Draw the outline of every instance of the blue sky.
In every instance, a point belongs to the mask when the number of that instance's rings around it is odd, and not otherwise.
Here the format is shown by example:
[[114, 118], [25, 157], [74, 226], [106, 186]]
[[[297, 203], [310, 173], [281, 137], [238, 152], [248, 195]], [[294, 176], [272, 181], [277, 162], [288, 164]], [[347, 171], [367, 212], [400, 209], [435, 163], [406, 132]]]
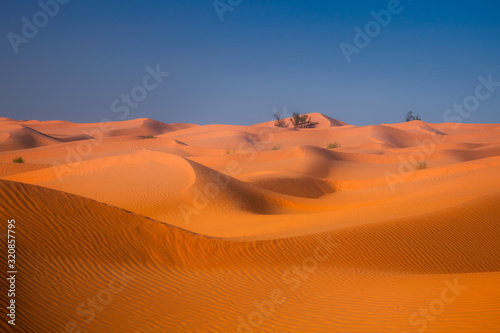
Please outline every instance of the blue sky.
[[[401, 0], [399, 13], [391, 15], [391, 22], [372, 37], [369, 44], [347, 62], [339, 45], [343, 42], [354, 45], [355, 26], [362, 30], [374, 19], [370, 13], [388, 9], [388, 1], [300, 1], [222, 0], [221, 4], [236, 4], [220, 18], [211, 0], [151, 1], [102, 0], [72, 1], [61, 5], [58, 12], [39, 28], [35, 36], [17, 45], [17, 54], [7, 34], [12, 33], [23, 38], [23, 16], [32, 23], [37, 12], [42, 10], [38, 1], [2, 1], [0, 15], [0, 31], [3, 35], [0, 45], [1, 116], [17, 119], [61, 119], [78, 122], [97, 122], [104, 118], [115, 120], [147, 117], [166, 122], [219, 123], [246, 125], [271, 120], [274, 108], [282, 109], [286, 104], [288, 113], [320, 112], [351, 124], [360, 125], [401, 122], [406, 112], [412, 110], [427, 122], [443, 122], [444, 111], [475, 93], [479, 75], [500, 83], [500, 3], [496, 1], [449, 1]], [[112, 108], [113, 102], [134, 89], [140, 93], [148, 66], [153, 69], [159, 64], [161, 71], [170, 73], [124, 116]], [[500, 123], [500, 86], [463, 121], [470, 123]], [[56, 0], [41, 0], [46, 4]]]

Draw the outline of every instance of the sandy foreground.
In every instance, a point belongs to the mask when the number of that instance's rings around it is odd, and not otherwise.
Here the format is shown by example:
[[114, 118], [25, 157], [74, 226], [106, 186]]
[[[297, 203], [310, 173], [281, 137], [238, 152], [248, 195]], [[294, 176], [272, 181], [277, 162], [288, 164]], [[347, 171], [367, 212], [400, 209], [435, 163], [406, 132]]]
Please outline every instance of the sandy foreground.
[[[16, 327], [10, 326], [5, 318], [0, 323], [0, 331], [25, 332], [457, 332], [500, 332], [500, 124], [433, 124], [419, 121], [358, 127], [313, 112], [314, 129], [275, 128], [271, 122], [251, 126], [166, 124], [148, 118], [102, 124], [78, 124], [65, 121], [19, 121], [0, 117], [0, 213], [4, 223], [0, 233], [3, 249], [7, 249], [6, 220], [15, 219], [17, 252]], [[6, 308], [7, 279], [1, 279], [2, 307]], [[7, 272], [6, 260], [2, 260], [2, 271]], [[26, 163], [12, 163], [19, 156]]]

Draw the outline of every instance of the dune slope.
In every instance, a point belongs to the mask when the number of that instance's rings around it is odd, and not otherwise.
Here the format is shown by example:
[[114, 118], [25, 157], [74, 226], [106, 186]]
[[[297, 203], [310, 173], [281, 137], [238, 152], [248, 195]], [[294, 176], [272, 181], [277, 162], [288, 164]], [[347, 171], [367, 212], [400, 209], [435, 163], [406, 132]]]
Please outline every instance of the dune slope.
[[[429, 219], [422, 226], [422, 221], [403, 221], [302, 237], [271, 241], [235, 242], [206, 238], [95, 201], [53, 190], [1, 180], [0, 195], [3, 218], [16, 217], [16, 231], [19, 236], [19, 264], [25, 277], [18, 284], [20, 331], [63, 331], [66, 325], [75, 325], [87, 332], [127, 332], [216, 331], [231, 332], [244, 331], [250, 314], [257, 310], [255, 303], [263, 304], [270, 299], [278, 299], [275, 312], [258, 326], [259, 331], [319, 331], [360, 332], [381, 331], [385, 328], [412, 329], [407, 319], [419, 307], [439, 296], [446, 283], [458, 279], [470, 292], [457, 299], [439, 322], [433, 323], [431, 331], [438, 332], [451, 323], [460, 322], [457, 333], [497, 327], [500, 312], [490, 306], [500, 294], [498, 288], [500, 263], [499, 252], [499, 222], [495, 220], [497, 196], [480, 202], [475, 202], [455, 213], [453, 225]], [[109, 292], [110, 281], [115, 281], [122, 276], [123, 289], [115, 294]], [[87, 299], [104, 299], [100, 312], [86, 304]], [[474, 318], [465, 316], [471, 303], [476, 305]], [[58, 310], [48, 313], [39, 307], [40, 303]], [[478, 223], [472, 232], [466, 228], [472, 219]], [[363, 318], [356, 324], [350, 323], [348, 318]], [[337, 287], [325, 289], [317, 287], [326, 284]], [[388, 315], [381, 305], [392, 309]], [[397, 293], [397, 289], [405, 289], [405, 294]], [[371, 295], [361, 299], [354, 295]], [[311, 317], [298, 316], [307, 312]]]

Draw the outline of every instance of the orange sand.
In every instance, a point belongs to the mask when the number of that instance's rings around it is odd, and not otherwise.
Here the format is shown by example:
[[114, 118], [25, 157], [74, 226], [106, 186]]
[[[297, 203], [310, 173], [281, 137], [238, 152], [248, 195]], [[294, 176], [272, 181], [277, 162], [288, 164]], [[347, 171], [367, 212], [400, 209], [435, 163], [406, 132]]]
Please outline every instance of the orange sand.
[[[3, 220], [16, 219], [19, 274], [17, 298], [20, 302], [15, 332], [182, 332], [419, 332], [498, 332], [500, 324], [500, 124], [431, 124], [416, 120], [409, 123], [356, 127], [319, 114], [310, 114], [317, 127], [312, 129], [274, 128], [270, 122], [251, 126], [166, 124], [146, 118], [107, 124], [76, 124], [64, 121], [17, 121], [0, 117], [0, 206]], [[129, 276], [120, 292], [110, 293], [110, 281], [119, 281], [113, 271]], [[94, 309], [86, 303], [90, 299], [102, 297]], [[12, 163], [13, 158], [22, 156], [26, 163]], [[339, 148], [327, 149], [328, 143], [340, 143]], [[425, 161], [427, 167], [418, 171], [417, 164]], [[11, 329], [2, 319], [0, 330]], [[8, 289], [6, 279], [1, 282], [2, 291]]]

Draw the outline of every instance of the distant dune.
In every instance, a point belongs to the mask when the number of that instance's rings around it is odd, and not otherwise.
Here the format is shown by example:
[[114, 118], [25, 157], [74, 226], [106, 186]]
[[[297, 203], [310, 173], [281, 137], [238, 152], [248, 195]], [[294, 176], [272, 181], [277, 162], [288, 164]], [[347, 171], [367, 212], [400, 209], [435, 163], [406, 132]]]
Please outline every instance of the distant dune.
[[[314, 128], [275, 128], [272, 121], [251, 126], [168, 124], [147, 118], [104, 124], [79, 124], [63, 121], [18, 121], [0, 117], [0, 204], [3, 220], [15, 218], [19, 252], [19, 332], [65, 332], [68, 328], [89, 332], [419, 332], [497, 332], [500, 323], [500, 124], [433, 124], [420, 121], [357, 127], [315, 112], [310, 115]], [[124, 287], [118, 291], [110, 287], [111, 280]], [[10, 329], [4, 320], [0, 322], [1, 331]], [[8, 289], [7, 280], [1, 280], [2, 291]], [[12, 162], [22, 156], [24, 163]]]

